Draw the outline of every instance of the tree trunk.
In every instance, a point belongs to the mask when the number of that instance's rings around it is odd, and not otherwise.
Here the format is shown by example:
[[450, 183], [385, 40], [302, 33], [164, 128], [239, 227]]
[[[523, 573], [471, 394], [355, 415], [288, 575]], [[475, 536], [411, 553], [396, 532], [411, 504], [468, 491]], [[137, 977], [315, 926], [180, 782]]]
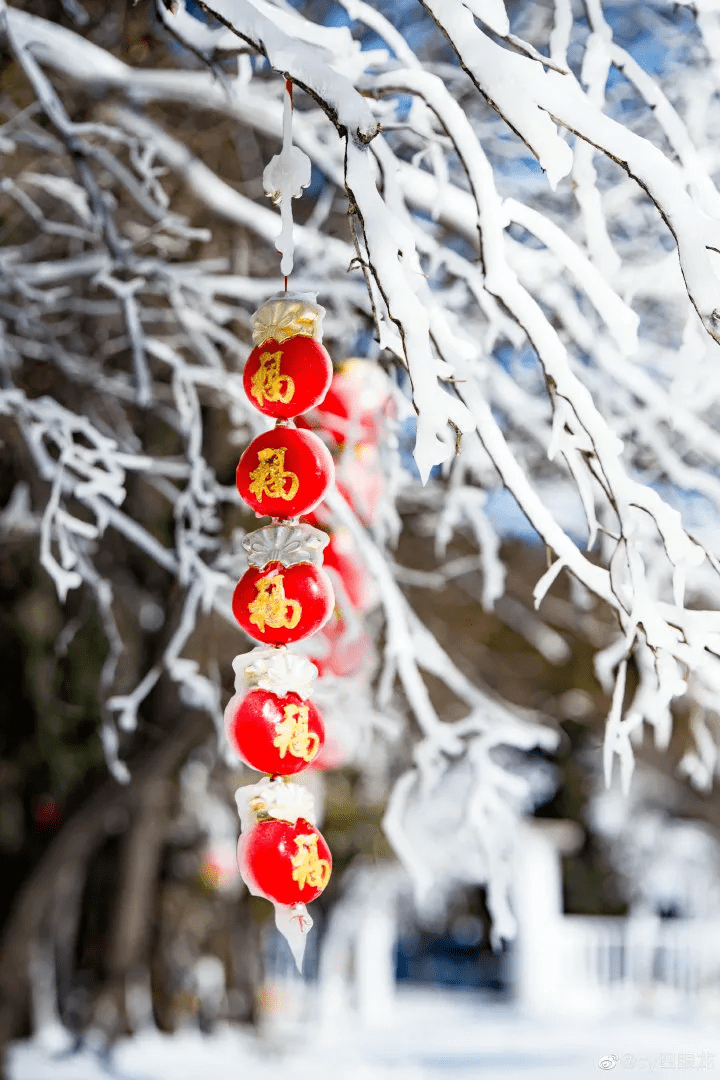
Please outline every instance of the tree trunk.
[[[96, 1016], [109, 1018], [115, 1013], [114, 1029], [106, 1033], [110, 1036], [135, 1027], [138, 1018], [129, 1016], [126, 994], [131, 988], [136, 996], [148, 983], [150, 934], [158, 872], [166, 830], [170, 791], [170, 786], [165, 776], [157, 776], [148, 780], [141, 791], [132, 812], [132, 820], [124, 838], [120, 864], [119, 885], [106, 960], [108, 978], [95, 1011]], [[146, 1022], [150, 1012], [149, 1003], [144, 1009]]]
[[[151, 807], [157, 804], [163, 782], [190, 751], [210, 733], [210, 720], [206, 715], [191, 713], [178, 723], [156, 748], [130, 763], [131, 781], [125, 788], [110, 780], [67, 822], [34, 869], [17, 895], [0, 943], [0, 1053], [9, 1040], [18, 1035], [28, 1008], [28, 967], [31, 946], [40, 936], [49, 919], [51, 906], [56, 904], [60, 885], [68, 880], [83, 881], [89, 859], [106, 834], [106, 823], [122, 809], [132, 812], [137, 805]], [[144, 903], [159, 852], [138, 858], [133, 853], [142, 844], [142, 821], [147, 828], [149, 811], [139, 816], [137, 828], [130, 827], [125, 864], [129, 870], [125, 884], [127, 900], [119, 906], [122, 914], [113, 939], [113, 954], [116, 967], [142, 945], [144, 930], [135, 903]], [[75, 934], [79, 915], [79, 890], [75, 890], [74, 912], [70, 920], [63, 918], [63, 933]], [[149, 833], [157, 826], [152, 822]]]

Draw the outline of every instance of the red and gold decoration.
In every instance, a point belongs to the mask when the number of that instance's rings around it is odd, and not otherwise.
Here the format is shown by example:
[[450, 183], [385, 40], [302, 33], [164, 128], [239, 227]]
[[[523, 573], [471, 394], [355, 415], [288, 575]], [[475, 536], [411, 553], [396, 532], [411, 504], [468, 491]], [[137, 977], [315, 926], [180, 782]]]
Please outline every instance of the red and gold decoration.
[[330, 851], [320, 832], [304, 818], [298, 818], [294, 823], [259, 817], [257, 824], [252, 828], [242, 849], [240, 866], [246, 880], [251, 881], [259, 893], [281, 904], [291, 906], [311, 902], [322, 892], [329, 880], [332, 863]]
[[340, 584], [348, 605], [358, 613], [364, 614], [371, 610], [378, 602], [378, 589], [358, 554], [351, 535], [346, 527], [341, 527], [332, 533], [324, 553], [324, 566], [331, 568]]
[[[327, 396], [307, 417], [308, 426], [321, 434], [330, 447], [335, 462], [337, 490], [364, 524], [377, 523], [379, 511], [387, 495], [387, 482], [381, 464], [379, 444], [387, 439], [389, 424], [394, 414], [392, 385], [380, 367], [366, 360], [350, 359], [339, 365]], [[336, 597], [336, 606], [330, 619], [312, 639], [308, 654], [321, 675], [344, 679], [367, 678], [376, 663], [374, 644], [362, 618], [379, 602], [378, 589], [347, 527], [336, 524], [322, 503], [306, 520], [329, 533], [330, 538], [324, 553], [324, 565], [331, 578]], [[313, 764], [313, 768], [325, 767], [332, 735], [328, 730], [325, 748]]]
[[284, 645], [306, 638], [321, 628], [329, 619], [335, 604], [332, 583], [320, 565], [323, 547], [327, 544], [327, 536], [308, 525], [267, 527], [249, 535], [244, 541], [250, 566], [236, 587], [232, 604], [234, 616], [247, 635], [269, 645]]
[[253, 439], [240, 458], [236, 475], [237, 487], [245, 502], [259, 515], [270, 516], [272, 523], [247, 535], [243, 541], [249, 566], [235, 588], [231, 608], [241, 628], [262, 645], [235, 659], [235, 692], [224, 713], [227, 739], [245, 764], [269, 775], [258, 783], [237, 792], [242, 831], [238, 847], [238, 866], [249, 890], [275, 904], [276, 924], [287, 939], [299, 965], [312, 921], [304, 906], [318, 896], [329, 880], [332, 861], [326, 842], [314, 824], [314, 809], [309, 791], [286, 779], [308, 768], [318, 756], [325, 740], [325, 724], [309, 695], [318, 670], [309, 660], [288, 652], [286, 645], [305, 639], [322, 628], [334, 612], [335, 598], [331, 580], [322, 567], [323, 553], [329, 542], [327, 533], [297, 519], [317, 508], [335, 478], [331, 453], [317, 434], [292, 422], [305, 410], [320, 405], [332, 378], [331, 360], [319, 341], [323, 309], [307, 300], [286, 294], [266, 302], [253, 317], [254, 347], [244, 370], [244, 386], [250, 402], [264, 414], [276, 418], [276, 427]]
[[331, 358], [318, 339], [321, 319], [317, 306], [302, 300], [285, 297], [267, 302], [255, 315], [253, 337], [256, 344], [245, 365], [243, 377], [246, 394], [255, 407], [268, 417], [289, 419], [293, 418], [320, 404], [324, 399], [330, 387], [333, 371]]
[[242, 455], [235, 474], [238, 491], [246, 503], [259, 515], [265, 515], [278, 519], [293, 518], [311, 511], [322, 501], [333, 479], [334, 474], [332, 458], [328, 449], [319, 437], [312, 432], [283, 426], [278, 427], [255, 438]]
[[332, 858], [327, 843], [315, 824], [314, 801], [308, 789], [279, 776], [263, 778], [259, 783], [238, 789], [236, 797], [241, 823], [241, 835], [238, 843], [237, 858], [241, 874], [251, 894], [269, 899], [275, 906], [277, 928], [284, 934], [300, 966], [307, 932], [313, 924], [305, 906], [320, 894], [329, 882], [332, 866]]
[[254, 769], [274, 775], [290, 775], [304, 770], [317, 756], [324, 742], [324, 724], [321, 716], [312, 701], [304, 701], [297, 693], [290, 693], [281, 697], [267, 690], [255, 689], [239, 700], [231, 699], [225, 714], [226, 732], [229, 740], [243, 761]]
[[328, 620], [333, 610], [334, 596], [329, 578], [320, 568], [307, 564], [285, 568], [280, 562], [273, 562], [261, 570], [250, 567], [237, 586], [232, 601], [233, 612], [242, 629], [251, 637], [266, 644], [283, 645], [303, 639], [318, 631]]
[[330, 390], [315, 408], [322, 425], [340, 449], [350, 446], [354, 447], [377, 446], [382, 436], [386, 421], [393, 408], [388, 392], [387, 378], [380, 367], [362, 359], [351, 358], [340, 364], [333, 378]]

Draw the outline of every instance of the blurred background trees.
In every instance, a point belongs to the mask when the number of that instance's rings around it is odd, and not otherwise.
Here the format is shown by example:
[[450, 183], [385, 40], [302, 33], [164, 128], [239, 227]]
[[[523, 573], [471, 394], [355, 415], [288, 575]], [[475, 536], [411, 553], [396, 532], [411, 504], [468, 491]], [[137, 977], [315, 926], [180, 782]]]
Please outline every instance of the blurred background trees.
[[[252, 1019], [262, 978], [263, 904], [242, 893], [231, 868], [236, 827], [232, 793], [244, 774], [222, 751], [222, 708], [231, 692], [231, 657], [249, 647], [230, 616], [231, 589], [244, 568], [240, 537], [255, 524], [233, 486], [238, 452], [262, 424], [241, 391], [253, 309], [283, 287], [275, 245], [280, 219], [262, 194], [262, 171], [280, 144], [284, 75], [295, 82], [295, 141], [312, 158], [312, 184], [296, 203], [295, 291], [315, 293], [326, 308], [325, 342], [338, 366], [340, 411], [308, 418], [334, 444], [344, 496], [332, 496], [323, 525], [349, 544], [352, 572], [335, 567], [345, 607], [321, 643], [325, 710], [336, 722], [335, 770], [317, 777], [336, 872], [320, 906], [329, 913], [360, 868], [397, 856], [412, 876], [419, 920], [436, 927], [467, 907], [498, 943], [513, 936], [512, 853], [518, 820], [534, 810], [591, 824], [585, 847], [565, 864], [568, 909], [612, 913], [633, 902], [696, 912], [694, 898], [666, 895], [649, 866], [669, 816], [703, 819], [709, 852], [719, 816], [711, 791], [717, 761], [718, 611], [716, 531], [720, 450], [717, 433], [718, 67], [719, 16], [715, 4], [474, 3], [138, 3], [40, 0], [1, 8], [0, 344], [2, 733], [0, 839], [7, 863], [1, 972], [6, 1037], [26, 1031], [51, 973], [63, 1023], [79, 1033], [93, 1027], [110, 1038], [141, 1023], [151, 1004], [161, 1027], [216, 1015]], [[626, 785], [637, 755], [646, 846], [599, 794], [618, 757]], [[376, 594], [374, 605], [349, 595], [358, 581]]]

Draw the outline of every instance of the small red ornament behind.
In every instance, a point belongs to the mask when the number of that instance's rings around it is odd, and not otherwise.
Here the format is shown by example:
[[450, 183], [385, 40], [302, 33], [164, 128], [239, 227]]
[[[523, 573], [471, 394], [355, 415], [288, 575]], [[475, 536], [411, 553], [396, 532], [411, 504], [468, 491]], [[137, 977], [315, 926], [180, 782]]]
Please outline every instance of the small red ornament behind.
[[322, 677], [330, 674], [340, 678], [353, 678], [364, 671], [368, 676], [377, 661], [372, 638], [365, 628], [363, 622], [356, 619], [349, 623], [344, 619], [337, 608], [331, 618], [313, 640], [307, 655]]
[[242, 876], [254, 892], [258, 891], [274, 902], [283, 905], [307, 904], [316, 898], [328, 884], [332, 866], [331, 853], [321, 833], [304, 818], [298, 818], [294, 824], [282, 820], [270, 819], [259, 821], [247, 835], [241, 836], [238, 848], [238, 861]]
[[304, 562], [287, 567], [278, 561], [272, 561], [262, 568], [251, 566], [242, 577], [235, 589], [232, 604], [233, 613], [243, 630], [253, 639], [272, 645], [283, 645], [300, 640], [314, 633], [324, 625], [332, 613], [334, 606], [334, 593], [328, 576], [320, 567]]
[[297, 335], [280, 342], [273, 339], [267, 340], [253, 349], [246, 363], [243, 375], [245, 392], [254, 406], [265, 415], [276, 418], [292, 418], [322, 403], [330, 386], [333, 372], [330, 356], [320, 342], [312, 337]]
[[339, 579], [347, 601], [354, 610], [360, 613], [368, 613], [379, 601], [379, 593], [375, 582], [358, 552], [349, 530], [342, 526], [330, 535], [330, 540], [323, 553], [324, 566], [331, 569]]
[[243, 697], [236, 695], [229, 702], [225, 712], [225, 727], [228, 740], [244, 761], [254, 769], [274, 775], [291, 775], [306, 769], [316, 758], [324, 742], [325, 729], [322, 717], [313, 703], [292, 692], [280, 697], [269, 691], [255, 688]]
[[236, 473], [237, 489], [244, 500], [256, 513], [279, 519], [296, 517], [313, 509], [321, 502], [333, 480], [334, 468], [331, 454], [320, 438], [312, 432], [288, 427], [278, 427], [253, 439], [240, 458]]
[[389, 393], [390, 387], [388, 380], [381, 368], [371, 362], [352, 358], [341, 363], [333, 378], [331, 387], [317, 411], [320, 424], [331, 436], [339, 446], [367, 443], [377, 445], [381, 439], [388, 418], [393, 413], [393, 403]]

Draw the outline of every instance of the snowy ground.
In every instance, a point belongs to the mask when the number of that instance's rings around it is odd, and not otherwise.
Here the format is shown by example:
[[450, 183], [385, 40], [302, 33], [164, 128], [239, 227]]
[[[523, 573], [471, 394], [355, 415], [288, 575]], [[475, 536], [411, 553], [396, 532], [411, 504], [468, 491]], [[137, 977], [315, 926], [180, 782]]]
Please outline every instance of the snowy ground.
[[154, 1032], [121, 1042], [105, 1062], [94, 1052], [56, 1056], [34, 1043], [17, 1043], [10, 1050], [9, 1080], [142, 1080], [238, 1080], [261, 1076], [265, 1080], [471, 1080], [590, 1080], [606, 1073], [628, 1077], [648, 1072], [663, 1077], [720, 1076], [720, 1025], [686, 1018], [630, 1017], [597, 1021], [524, 1019], [510, 1007], [497, 1005], [464, 993], [406, 991], [399, 994], [396, 1008], [386, 1024], [370, 1027], [348, 1022], [315, 1038], [307, 1027], [269, 1030], [260, 1036], [246, 1030], [225, 1028], [208, 1037], [192, 1030], [169, 1037]]

